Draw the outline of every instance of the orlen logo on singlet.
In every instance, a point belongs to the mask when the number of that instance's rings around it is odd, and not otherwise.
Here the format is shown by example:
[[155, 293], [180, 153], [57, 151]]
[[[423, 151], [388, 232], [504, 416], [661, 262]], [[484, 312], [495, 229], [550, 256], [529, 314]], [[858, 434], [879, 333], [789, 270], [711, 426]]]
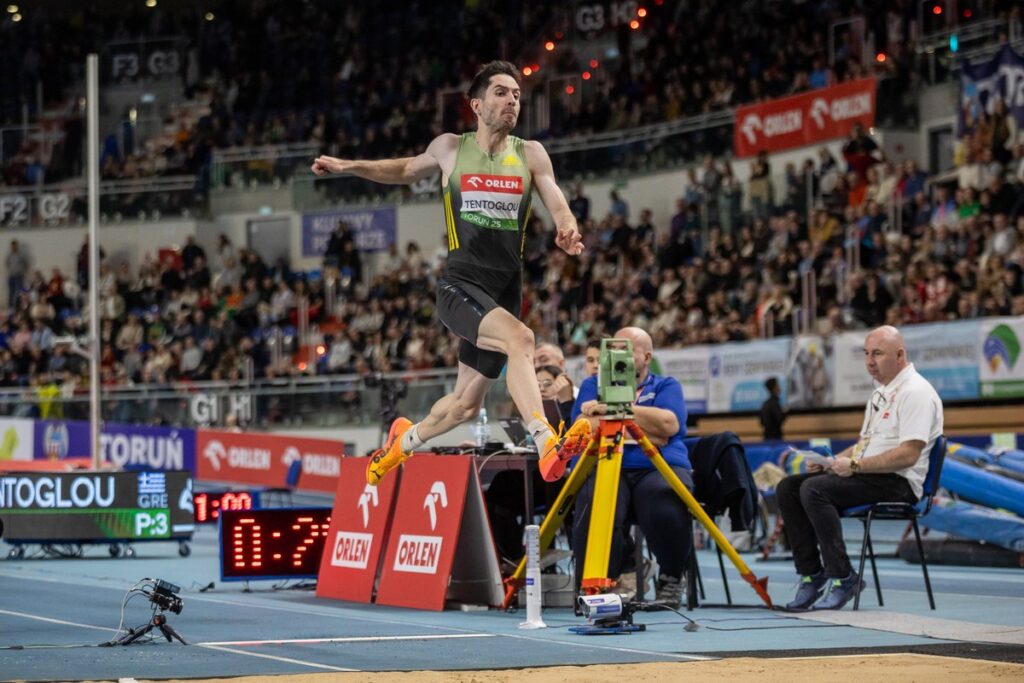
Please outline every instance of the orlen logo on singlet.
[[462, 174], [460, 182], [461, 204], [459, 211], [460, 217], [465, 221], [486, 228], [502, 230], [518, 230], [518, 216], [524, 190], [523, 178], [519, 176], [505, 176], [482, 174]]

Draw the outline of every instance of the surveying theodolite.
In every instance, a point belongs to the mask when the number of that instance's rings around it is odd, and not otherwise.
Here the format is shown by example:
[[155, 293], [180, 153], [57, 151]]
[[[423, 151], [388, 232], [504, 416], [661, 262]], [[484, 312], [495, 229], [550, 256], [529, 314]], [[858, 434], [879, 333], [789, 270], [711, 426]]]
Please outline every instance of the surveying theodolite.
[[[631, 340], [623, 339], [604, 339], [601, 343], [598, 378], [598, 401], [607, 407], [599, 425], [540, 527], [540, 552], [550, 546], [584, 483], [595, 467], [597, 471], [580, 590], [582, 595], [594, 595], [609, 591], [616, 586], [616, 581], [607, 577], [625, 438], [627, 433], [635, 441], [691, 512], [770, 609], [772, 603], [767, 591], [767, 577], [759, 580], [749, 568], [665, 460], [657, 448], [633, 420], [633, 406], [636, 399], [636, 374]], [[506, 593], [503, 607], [508, 608], [517, 590], [524, 583], [526, 560], [525, 555], [513, 575], [506, 579]]]

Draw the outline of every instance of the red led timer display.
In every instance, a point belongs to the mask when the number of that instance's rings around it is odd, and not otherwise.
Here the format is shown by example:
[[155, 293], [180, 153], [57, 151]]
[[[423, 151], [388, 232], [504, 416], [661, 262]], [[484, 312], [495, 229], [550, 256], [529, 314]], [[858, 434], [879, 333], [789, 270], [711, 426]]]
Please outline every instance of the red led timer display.
[[222, 580], [245, 580], [261, 578], [316, 578], [330, 523], [331, 508], [307, 508], [303, 509], [270, 509], [237, 511], [223, 510], [221, 516], [221, 568]]
[[193, 494], [193, 500], [196, 523], [203, 523], [216, 522], [220, 515], [220, 510], [249, 510], [259, 507], [258, 494], [242, 491], [225, 491], [223, 492], [205, 492]]

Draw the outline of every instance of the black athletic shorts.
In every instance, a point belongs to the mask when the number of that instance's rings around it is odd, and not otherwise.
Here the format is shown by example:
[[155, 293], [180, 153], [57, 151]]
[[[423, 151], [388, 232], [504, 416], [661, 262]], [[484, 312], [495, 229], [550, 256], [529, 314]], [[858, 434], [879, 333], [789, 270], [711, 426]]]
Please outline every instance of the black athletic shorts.
[[522, 271], [505, 271], [450, 263], [442, 276], [438, 279], [437, 310], [439, 318], [444, 325], [462, 339], [459, 348], [459, 360], [489, 378], [494, 379], [498, 378], [507, 360], [507, 356], [501, 353], [480, 349], [476, 345], [481, 320], [493, 309], [501, 307], [518, 319], [521, 311], [522, 287]]

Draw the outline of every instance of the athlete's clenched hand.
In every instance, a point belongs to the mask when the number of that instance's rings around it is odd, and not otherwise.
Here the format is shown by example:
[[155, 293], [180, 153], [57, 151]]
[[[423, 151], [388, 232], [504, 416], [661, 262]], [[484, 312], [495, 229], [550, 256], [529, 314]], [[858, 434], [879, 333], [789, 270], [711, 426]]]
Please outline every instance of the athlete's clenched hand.
[[556, 245], [571, 255], [579, 255], [583, 250], [582, 238], [577, 228], [573, 226], [569, 228], [558, 228], [555, 240]]
[[342, 160], [334, 157], [324, 155], [317, 158], [313, 163], [311, 167], [312, 172], [318, 176], [324, 176], [330, 173], [342, 173], [344, 169]]

